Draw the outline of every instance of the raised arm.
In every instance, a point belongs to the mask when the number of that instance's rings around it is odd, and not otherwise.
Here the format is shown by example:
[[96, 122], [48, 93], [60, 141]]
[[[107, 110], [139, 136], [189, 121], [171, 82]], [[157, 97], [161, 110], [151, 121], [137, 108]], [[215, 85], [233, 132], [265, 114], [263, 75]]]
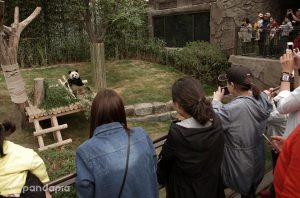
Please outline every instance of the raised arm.
[[280, 93], [274, 99], [277, 103], [277, 109], [279, 113], [284, 114], [295, 112], [300, 110], [300, 87], [298, 87], [292, 92], [290, 92], [290, 77], [294, 70], [296, 85], [299, 85], [299, 77], [298, 70], [299, 66], [298, 66], [300, 61], [299, 60], [300, 58], [294, 53], [290, 50], [287, 50], [285, 54], [284, 55], [280, 57], [280, 61], [282, 68], [282, 73], [280, 89]]

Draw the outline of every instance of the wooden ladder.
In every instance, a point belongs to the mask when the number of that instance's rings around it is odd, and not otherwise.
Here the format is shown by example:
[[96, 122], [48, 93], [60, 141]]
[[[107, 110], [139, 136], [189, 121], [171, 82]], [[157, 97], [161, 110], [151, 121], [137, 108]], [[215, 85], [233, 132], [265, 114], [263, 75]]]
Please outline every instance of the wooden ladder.
[[[34, 123], [35, 129], [34, 136], [37, 136], [39, 147], [38, 151], [43, 151], [49, 149], [62, 146], [64, 145], [72, 142], [72, 139], [63, 140], [62, 137], [60, 130], [65, 129], [69, 126], [66, 124], [59, 125], [58, 122], [57, 117], [55, 116], [53, 116], [49, 119], [51, 119], [51, 123], [52, 127], [46, 129], [42, 129], [38, 119], [34, 119]], [[53, 136], [56, 142], [57, 143], [55, 143], [48, 145], [45, 146], [43, 136], [44, 135], [52, 132], [53, 134]]]
[[[39, 146], [39, 151], [43, 151], [49, 149], [58, 147], [62, 147], [63, 145], [68, 144], [72, 142], [72, 139], [68, 139], [64, 140], [62, 139], [61, 130], [64, 129], [68, 128], [68, 124], [63, 124], [59, 125], [57, 118], [57, 117], [69, 114], [80, 112], [81, 110], [79, 103], [75, 103], [68, 106], [57, 108], [51, 109], [47, 111], [38, 108], [30, 104], [29, 107], [26, 107], [26, 112], [29, 118], [29, 122], [33, 122], [35, 129], [33, 133], [34, 136], [37, 137]], [[49, 145], [45, 145], [43, 137], [49, 133], [53, 133], [53, 138], [54, 136], [55, 143]], [[51, 123], [51, 127], [45, 128], [43, 129], [39, 123], [43, 120], [47, 120], [50, 119]]]

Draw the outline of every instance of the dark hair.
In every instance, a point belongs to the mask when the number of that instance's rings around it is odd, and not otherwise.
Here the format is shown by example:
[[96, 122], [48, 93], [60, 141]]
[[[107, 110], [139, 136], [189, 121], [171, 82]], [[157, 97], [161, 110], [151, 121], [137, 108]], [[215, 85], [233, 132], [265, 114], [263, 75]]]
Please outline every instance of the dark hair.
[[2, 123], [0, 123], [0, 157], [1, 157], [5, 156], [3, 146], [5, 137], [6, 137], [13, 133], [16, 129], [16, 128], [15, 124], [9, 121], [5, 121]]
[[122, 124], [125, 129], [129, 132], [129, 128], [127, 126], [126, 115], [125, 110], [122, 99], [121, 98], [115, 91], [107, 89], [102, 90], [98, 92], [98, 93], [94, 99], [91, 107], [90, 128], [90, 138], [92, 137], [95, 129], [99, 126], [105, 124], [114, 122], [118, 122]]
[[259, 100], [260, 96], [260, 91], [258, 87], [254, 84], [253, 85], [252, 78], [253, 77], [248, 77], [245, 79], [245, 83], [243, 85], [232, 82], [233, 83], [234, 83], [236, 89], [239, 90], [243, 91], [247, 91], [251, 89], [253, 97], [257, 100]]
[[214, 112], [210, 101], [206, 100], [202, 87], [199, 81], [192, 77], [187, 77], [179, 79], [173, 84], [172, 89], [172, 98], [173, 102], [175, 102], [179, 104], [182, 109], [196, 120], [201, 124], [203, 125], [208, 122], [206, 121], [212, 120], [214, 116]]
[[248, 25], [250, 22], [249, 18], [246, 18], [245, 21]]

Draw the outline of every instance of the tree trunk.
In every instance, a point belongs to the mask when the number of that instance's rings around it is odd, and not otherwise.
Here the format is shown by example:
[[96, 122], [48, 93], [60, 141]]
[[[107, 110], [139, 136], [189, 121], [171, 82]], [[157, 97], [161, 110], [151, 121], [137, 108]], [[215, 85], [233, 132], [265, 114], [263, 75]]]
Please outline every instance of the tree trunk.
[[91, 61], [93, 73], [94, 87], [95, 91], [98, 92], [99, 90], [107, 87], [106, 82], [106, 71], [105, 62], [104, 47], [104, 43], [91, 43], [90, 45]]
[[18, 63], [17, 62], [17, 53], [19, 42], [20, 36], [25, 27], [40, 13], [41, 9], [40, 7], [37, 7], [31, 15], [21, 22], [19, 22], [19, 7], [15, 7], [14, 18], [13, 24], [9, 27], [3, 25], [4, 17], [4, 1], [0, 0], [0, 62], [1, 66], [6, 82], [7, 87], [12, 101], [15, 105], [16, 109], [16, 121], [21, 121], [21, 125], [23, 128], [26, 124], [26, 120], [25, 108], [28, 102], [28, 98], [26, 93], [25, 84], [20, 72]]

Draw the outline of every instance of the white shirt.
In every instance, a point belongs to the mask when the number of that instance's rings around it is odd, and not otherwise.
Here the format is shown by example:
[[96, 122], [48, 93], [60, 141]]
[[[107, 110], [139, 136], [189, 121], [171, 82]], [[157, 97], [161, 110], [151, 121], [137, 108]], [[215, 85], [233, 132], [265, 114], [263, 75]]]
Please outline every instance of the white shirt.
[[299, 86], [292, 92], [285, 90], [280, 92], [274, 99], [275, 102], [277, 102], [277, 109], [279, 113], [284, 114], [289, 114], [286, 127], [284, 134], [284, 137], [288, 137], [291, 132], [300, 124], [300, 86]]

